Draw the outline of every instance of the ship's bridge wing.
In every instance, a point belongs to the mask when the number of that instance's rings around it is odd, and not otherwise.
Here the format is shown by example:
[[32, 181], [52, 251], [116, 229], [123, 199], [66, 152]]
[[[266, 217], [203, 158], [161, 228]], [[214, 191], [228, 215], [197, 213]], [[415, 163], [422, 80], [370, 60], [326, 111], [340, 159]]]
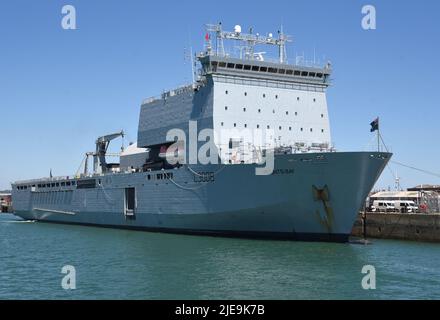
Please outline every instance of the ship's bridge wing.
[[202, 55], [198, 57], [202, 67], [202, 75], [219, 74], [243, 76], [278, 81], [285, 81], [297, 83], [308, 83], [328, 86], [330, 83], [331, 65], [329, 64], [323, 67], [313, 67], [276, 63], [268, 61], [248, 60], [228, 57], [224, 57], [213, 55]]

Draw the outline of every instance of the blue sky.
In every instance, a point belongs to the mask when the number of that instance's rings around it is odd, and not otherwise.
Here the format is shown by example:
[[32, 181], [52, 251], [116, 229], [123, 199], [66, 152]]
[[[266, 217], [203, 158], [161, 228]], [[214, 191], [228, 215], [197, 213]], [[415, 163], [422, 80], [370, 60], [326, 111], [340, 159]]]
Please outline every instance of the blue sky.
[[[115, 1], [19, 1], [0, 1], [0, 130], [1, 134], [0, 163], [0, 189], [8, 188], [10, 181], [47, 176], [51, 167], [55, 175], [71, 175], [75, 173], [86, 151], [92, 151], [96, 136], [123, 129], [128, 133], [126, 141], [136, 141], [140, 101], [191, 80], [190, 64], [184, 61], [184, 48], [192, 45], [197, 52], [202, 49], [205, 23], [222, 21], [226, 29], [240, 23], [246, 31], [251, 25], [257, 33], [276, 32], [282, 23], [286, 33], [294, 35], [294, 43], [287, 48], [291, 61], [297, 51], [312, 59], [314, 50], [320, 58], [330, 59], [334, 67], [333, 85], [327, 92], [333, 140], [339, 151], [362, 151], [370, 141], [369, 123], [377, 116], [381, 116], [381, 130], [385, 141], [395, 154], [394, 160], [439, 173], [440, 151], [437, 135], [440, 116], [438, 91], [440, 63], [438, 58], [440, 29], [440, 3], [436, 1], [309, 1]], [[422, 183], [440, 183], [440, 178], [392, 165], [392, 169], [401, 177], [402, 186], [407, 187]], [[361, 27], [361, 8], [367, 4], [375, 5], [377, 12], [377, 30], [364, 31]], [[62, 30], [61, 25], [61, 8], [67, 4], [75, 5], [77, 13], [77, 30]], [[394, 184], [392, 173], [386, 169], [377, 186], [385, 188]]]

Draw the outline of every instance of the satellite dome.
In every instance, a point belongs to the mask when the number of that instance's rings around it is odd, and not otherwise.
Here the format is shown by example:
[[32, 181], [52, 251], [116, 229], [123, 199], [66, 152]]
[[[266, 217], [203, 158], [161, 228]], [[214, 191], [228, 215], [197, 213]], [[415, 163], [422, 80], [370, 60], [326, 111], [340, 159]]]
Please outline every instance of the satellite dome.
[[240, 25], [235, 25], [234, 30], [234, 32], [238, 34], [241, 33], [242, 30]]

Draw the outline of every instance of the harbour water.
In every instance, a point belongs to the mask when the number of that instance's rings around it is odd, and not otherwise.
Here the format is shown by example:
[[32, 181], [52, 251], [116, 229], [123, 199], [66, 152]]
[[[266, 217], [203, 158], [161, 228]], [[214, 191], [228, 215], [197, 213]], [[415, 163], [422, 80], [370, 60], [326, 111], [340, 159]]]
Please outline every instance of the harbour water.
[[[436, 244], [382, 240], [373, 240], [371, 245], [248, 240], [163, 234], [77, 226], [47, 224], [23, 221], [9, 214], [0, 214], [0, 299], [432, 299], [440, 299], [440, 245]], [[60, 283], [65, 275], [60, 272], [64, 265], [73, 265], [76, 271], [76, 290], [64, 290]], [[361, 283], [364, 276], [361, 272], [364, 265], [373, 265], [376, 270], [376, 290], [363, 290]]]

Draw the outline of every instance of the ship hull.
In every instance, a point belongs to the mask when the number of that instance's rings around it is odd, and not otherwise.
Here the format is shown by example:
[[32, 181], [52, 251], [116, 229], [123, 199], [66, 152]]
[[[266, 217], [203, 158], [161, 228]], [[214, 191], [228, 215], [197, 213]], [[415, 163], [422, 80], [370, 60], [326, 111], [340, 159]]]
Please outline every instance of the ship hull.
[[[391, 155], [386, 153], [370, 152], [294, 154], [276, 156], [273, 174], [266, 176], [255, 174], [256, 165], [194, 165], [172, 170], [125, 174], [115, 174], [95, 177], [101, 181], [96, 188], [49, 191], [45, 193], [72, 192], [67, 202], [65, 197], [50, 196], [48, 201], [43, 190], [25, 191], [13, 191], [15, 214], [25, 219], [46, 222], [75, 224], [149, 231], [218, 236], [316, 241], [346, 242], [358, 213], [366, 197], [383, 170]], [[133, 217], [125, 214], [126, 199], [125, 188], [136, 188], [136, 205]], [[174, 174], [165, 178], [163, 174], [170, 172]]]

